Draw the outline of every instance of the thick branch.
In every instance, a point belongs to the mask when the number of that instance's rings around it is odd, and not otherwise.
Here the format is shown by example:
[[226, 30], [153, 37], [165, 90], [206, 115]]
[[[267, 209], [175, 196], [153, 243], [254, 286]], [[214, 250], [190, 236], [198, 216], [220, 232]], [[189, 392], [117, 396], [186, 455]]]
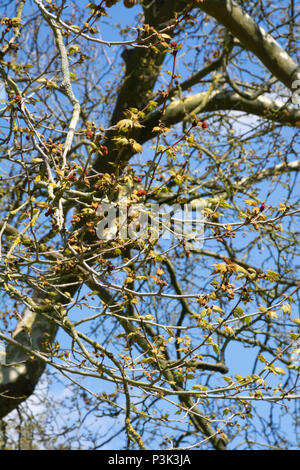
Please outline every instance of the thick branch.
[[[263, 96], [251, 101], [245, 99], [236, 93], [228, 90], [214, 92], [206, 104], [201, 110], [201, 113], [230, 110], [231, 111], [239, 111], [269, 119], [286, 125], [297, 125], [300, 120], [300, 110], [292, 106], [285, 106], [282, 102]], [[195, 110], [200, 107], [206, 95], [206, 92], [202, 92], [187, 97], [183, 100], [173, 100], [166, 109], [163, 121], [166, 126], [169, 127], [180, 122], [188, 116], [193, 114]], [[145, 127], [140, 138], [142, 144], [153, 136], [152, 131], [153, 127], [157, 125], [161, 116], [161, 111], [157, 110], [150, 115], [144, 123]]]
[[300, 79], [300, 68], [277, 42], [262, 27], [258, 26], [252, 18], [246, 13], [232, 0], [197, 0], [197, 5], [200, 9], [216, 19], [219, 23], [224, 25], [244, 46], [256, 55], [270, 72], [290, 89], [292, 90], [292, 85], [295, 80]]
[[[263, 96], [251, 101], [243, 98], [235, 92], [227, 90], [213, 92], [206, 103], [203, 103], [207, 96], [207, 92], [198, 93], [187, 97], [183, 100], [173, 100], [167, 107], [164, 114], [163, 121], [167, 127], [171, 127], [192, 115], [201, 108], [201, 114], [216, 111], [239, 111], [254, 115], [289, 126], [299, 126], [300, 120], [300, 110], [290, 105], [286, 105], [282, 102]], [[151, 130], [158, 125], [161, 119], [161, 110], [155, 110], [143, 123], [143, 128], [134, 132], [132, 136], [135, 140], [142, 144], [155, 137]], [[115, 171], [115, 155], [113, 151], [106, 157], [98, 157], [95, 162], [94, 167], [98, 172], [111, 172]], [[135, 152], [126, 149], [122, 154], [122, 162], [128, 161]]]

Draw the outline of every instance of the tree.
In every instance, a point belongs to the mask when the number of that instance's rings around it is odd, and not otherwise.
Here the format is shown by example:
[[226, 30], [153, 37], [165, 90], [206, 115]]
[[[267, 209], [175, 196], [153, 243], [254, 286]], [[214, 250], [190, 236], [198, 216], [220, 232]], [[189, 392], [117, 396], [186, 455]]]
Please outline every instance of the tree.
[[[300, 297], [297, 276], [298, 196], [295, 183], [299, 168], [297, 133], [300, 121], [299, 101], [300, 69], [297, 63], [296, 11], [293, 0], [286, 0], [277, 6], [269, 2], [247, 2], [227, 0], [104, 0], [97, 3], [35, 0], [22, 0], [1, 6], [1, 77], [4, 87], [1, 115], [1, 281], [2, 303], [0, 341], [3, 346], [0, 370], [0, 415], [3, 427], [13, 409], [22, 413], [22, 402], [32, 395], [41, 378], [47, 371], [67, 387], [76, 387], [69, 410], [84, 409], [87, 416], [106, 418], [106, 437], [88, 441], [94, 449], [123, 438], [120, 448], [188, 448], [213, 449], [294, 448], [297, 444], [297, 428], [299, 328], [295, 301]], [[129, 26], [115, 24], [124, 19]], [[64, 445], [54, 439], [53, 446]]]

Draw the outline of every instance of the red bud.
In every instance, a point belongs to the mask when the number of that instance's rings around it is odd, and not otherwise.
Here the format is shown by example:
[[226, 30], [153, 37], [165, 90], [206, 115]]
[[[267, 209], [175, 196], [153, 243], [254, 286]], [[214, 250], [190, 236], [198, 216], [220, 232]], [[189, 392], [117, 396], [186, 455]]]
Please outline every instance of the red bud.
[[103, 154], [103, 155], [107, 156], [109, 152], [108, 149], [109, 148], [105, 145], [101, 145], [100, 149]]
[[259, 210], [261, 211], [259, 212], [262, 212], [266, 209], [266, 205], [263, 203], [262, 203]]

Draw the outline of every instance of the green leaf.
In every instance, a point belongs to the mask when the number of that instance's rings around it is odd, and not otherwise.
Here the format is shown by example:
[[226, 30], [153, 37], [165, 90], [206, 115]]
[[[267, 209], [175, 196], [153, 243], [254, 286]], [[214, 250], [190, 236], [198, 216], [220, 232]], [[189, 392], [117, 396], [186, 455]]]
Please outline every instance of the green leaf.
[[286, 375], [286, 373], [283, 369], [279, 367], [275, 367], [276, 374], [277, 373], [281, 375]]
[[257, 357], [257, 359], [261, 362], [266, 363], [267, 362], [265, 358], [262, 354], [259, 354]]
[[281, 277], [278, 273], [271, 270], [267, 270], [266, 272], [266, 276], [268, 280], [272, 282], [276, 282], [276, 281], [280, 280]]
[[[282, 305], [281, 308], [283, 312], [284, 313], [290, 315], [291, 313], [291, 305], [287, 303], [286, 303]], [[300, 319], [299, 320], [300, 322]]]

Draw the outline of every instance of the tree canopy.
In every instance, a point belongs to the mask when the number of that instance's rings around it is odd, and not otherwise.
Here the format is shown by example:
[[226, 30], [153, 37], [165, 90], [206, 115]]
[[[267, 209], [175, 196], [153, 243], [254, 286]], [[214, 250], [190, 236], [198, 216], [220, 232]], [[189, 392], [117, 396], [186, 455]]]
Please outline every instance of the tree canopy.
[[[3, 2], [0, 8], [0, 257], [1, 314], [0, 319], [0, 440], [2, 448], [14, 448], [14, 416], [19, 416], [19, 447], [63, 448], [176, 449], [290, 449], [299, 447], [299, 313], [297, 305], [299, 298], [299, 185], [297, 189], [300, 113], [300, 69], [297, 59], [297, 12], [294, 0], [280, 2], [227, 0], [104, 0], [97, 2], [55, 0], [23, 0]], [[40, 405], [28, 405], [32, 397], [40, 397]], [[49, 387], [41, 387], [47, 377]]]

